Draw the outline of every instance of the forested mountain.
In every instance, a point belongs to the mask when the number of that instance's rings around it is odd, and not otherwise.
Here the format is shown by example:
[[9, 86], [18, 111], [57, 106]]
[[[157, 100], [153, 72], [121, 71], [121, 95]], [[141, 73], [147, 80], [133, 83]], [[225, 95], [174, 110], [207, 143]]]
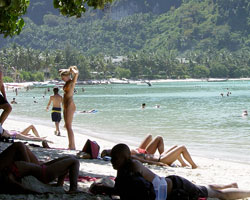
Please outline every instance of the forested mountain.
[[[7, 63], [21, 70], [51, 71], [50, 76], [56, 76], [57, 68], [66, 67], [72, 64], [79, 65], [84, 75], [80, 79], [88, 79], [93, 77], [91, 72], [98, 72], [98, 78], [116, 77], [139, 78], [188, 78], [193, 77], [197, 78], [206, 77], [250, 77], [250, 0], [116, 0], [102, 10], [89, 9], [80, 19], [62, 17], [57, 10], [53, 8], [52, 2], [41, 0], [31, 0], [29, 8], [25, 18], [26, 25], [20, 35], [10, 38], [0, 39], [0, 47], [5, 49], [1, 53], [0, 63]], [[109, 56], [122, 55], [128, 58], [117, 67], [109, 60], [104, 59], [104, 55]], [[186, 61], [178, 60], [185, 57]]]
[[32, 0], [27, 15], [26, 22], [26, 26], [21, 34], [12, 38], [1, 40], [1, 47], [5, 46], [13, 42], [26, 47], [30, 47], [36, 49], [61, 49], [67, 44], [71, 45], [89, 55], [98, 53], [111, 54], [125, 54], [131, 51], [133, 52], [143, 49], [147, 51], [154, 51], [168, 49], [176, 49], [181, 52], [191, 50], [226, 49], [230, 51], [235, 51], [244, 48], [249, 48], [250, 44], [250, 2], [247, 0], [148, 0], [117, 0], [110, 6], [101, 11], [89, 10], [81, 19], [67, 18], [60, 16], [58, 11], [54, 9], [52, 3], [42, 0]]

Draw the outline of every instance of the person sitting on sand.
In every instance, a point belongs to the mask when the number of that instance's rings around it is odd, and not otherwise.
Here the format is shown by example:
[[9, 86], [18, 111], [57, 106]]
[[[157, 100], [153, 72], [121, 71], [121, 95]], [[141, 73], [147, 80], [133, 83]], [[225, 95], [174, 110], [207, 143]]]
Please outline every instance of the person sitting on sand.
[[[22, 131], [11, 130], [9, 131], [4, 129], [2, 133], [0, 133], [1, 138], [2, 137], [16, 139], [24, 140], [37, 141], [46, 141], [52, 143], [52, 142], [45, 139], [47, 137], [40, 137], [37, 130], [34, 125], [30, 125]], [[31, 130], [32, 132], [35, 136], [30, 135], [29, 133]]]
[[[178, 146], [176, 145], [172, 147], [168, 150], [164, 152], [164, 145], [163, 138], [160, 136], [153, 138], [151, 134], [145, 137], [145, 138], [139, 146], [138, 148], [134, 149], [131, 150], [131, 154], [133, 158], [138, 160], [144, 163], [153, 164], [163, 166], [169, 166], [174, 162], [177, 160], [181, 163], [182, 167], [184, 167], [188, 166], [182, 158], [182, 156], [186, 159], [193, 169], [197, 168], [197, 166], [192, 159], [186, 147], [184, 146]], [[111, 150], [103, 150], [102, 154], [101, 152], [101, 157], [107, 156], [110, 155]], [[159, 151], [159, 155], [155, 155], [155, 151]]]
[[[117, 170], [117, 175], [115, 185], [114, 187], [106, 186], [100, 183], [95, 183], [91, 185], [90, 191], [94, 194], [120, 195], [130, 195], [131, 192], [128, 188], [136, 193], [137, 190], [141, 192], [141, 184], [134, 184], [135, 180], [138, 181], [138, 179], [132, 178], [130, 180], [131, 185], [126, 185], [122, 188], [120, 184], [126, 177], [122, 175], [130, 173], [134, 178], [138, 173], [146, 181], [153, 184], [151, 185], [154, 189], [155, 197], [161, 195], [161, 199], [173, 200], [180, 199], [195, 199], [204, 198], [211, 197], [209, 198], [230, 199], [228, 200], [247, 198], [245, 197], [250, 197], [250, 190], [243, 190], [239, 189], [236, 183], [225, 185], [211, 184], [213, 185], [203, 186], [195, 185], [186, 179], [180, 176], [172, 175], [165, 177], [161, 177], [156, 174], [136, 160], [131, 157], [131, 152], [128, 146], [124, 144], [117, 144], [112, 148], [111, 153], [111, 162], [114, 169]], [[120, 183], [117, 181], [120, 180]]]
[[0, 193], [13, 193], [17, 194], [24, 193], [34, 193], [30, 189], [23, 186], [20, 181], [22, 177], [29, 176], [33, 176], [43, 183], [47, 184], [57, 178], [57, 186], [63, 186], [65, 176], [69, 173], [70, 184], [69, 193], [77, 192], [77, 180], [79, 172], [79, 161], [75, 157], [71, 156], [67, 156], [56, 159], [46, 163], [40, 163], [34, 154], [33, 154], [27, 146], [20, 142], [16, 142], [11, 145], [0, 154]]

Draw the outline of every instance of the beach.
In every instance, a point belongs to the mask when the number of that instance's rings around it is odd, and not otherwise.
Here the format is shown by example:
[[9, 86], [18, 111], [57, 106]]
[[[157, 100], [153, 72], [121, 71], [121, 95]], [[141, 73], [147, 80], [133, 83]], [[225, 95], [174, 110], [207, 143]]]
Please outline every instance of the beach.
[[[194, 156], [193, 158], [199, 167], [197, 169], [174, 167], [163, 167], [151, 165], [146, 165], [152, 170], [160, 176], [175, 175], [183, 176], [184, 177], [196, 184], [204, 185], [213, 183], [220, 184], [225, 184], [234, 182], [238, 183], [239, 188], [245, 189], [249, 189], [250, 181], [249, 177], [250, 171], [250, 165], [238, 162], [230, 162], [222, 159], [214, 158], [210, 158]], [[75, 131], [76, 147], [78, 151], [63, 150], [67, 148], [68, 140], [66, 130], [62, 128], [62, 136], [60, 137], [54, 135], [54, 127], [37, 123], [39, 124], [35, 124], [41, 136], [47, 136], [47, 139], [53, 141], [53, 144], [48, 144], [53, 148], [49, 149], [39, 147], [35, 147], [29, 146], [29, 147], [41, 161], [47, 161], [65, 155], [76, 155], [77, 152], [82, 149], [87, 139], [95, 141], [100, 145], [100, 151], [107, 148], [111, 148], [117, 143], [95, 137], [82, 134]], [[80, 163], [80, 171], [79, 175], [82, 177], [98, 178], [107, 177], [115, 177], [116, 173], [109, 161], [105, 161], [100, 159], [79, 159]], [[87, 192], [86, 193], [76, 194], [55, 194], [33, 195], [0, 195], [0, 199], [75, 199], [110, 199], [109, 197], [101, 196], [95, 196], [88, 193], [88, 188], [93, 182], [93, 180], [89, 179], [85, 182], [79, 182], [79, 190]], [[3, 127], [8, 130], [21, 130], [28, 126], [29, 122], [22, 122], [22, 117], [18, 121], [16, 117], [15, 120], [11, 119], [7, 119]], [[1, 143], [1, 151], [7, 147], [10, 143]], [[42, 143], [30, 141], [26, 144], [35, 144], [40, 145]], [[69, 182], [65, 182], [65, 188], [67, 188]], [[136, 146], [131, 146], [129, 147], [133, 148]], [[138, 146], [141, 141], [138, 141]]]

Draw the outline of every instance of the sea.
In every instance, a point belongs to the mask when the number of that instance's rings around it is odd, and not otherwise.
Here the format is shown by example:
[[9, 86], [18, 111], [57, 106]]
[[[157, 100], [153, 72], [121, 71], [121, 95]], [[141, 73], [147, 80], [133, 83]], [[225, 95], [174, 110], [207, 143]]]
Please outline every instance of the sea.
[[[118, 84], [96, 85], [85, 85], [77, 86], [74, 98], [77, 110], [74, 116], [73, 125], [73, 130], [79, 133], [92, 136], [117, 143], [123, 142], [129, 145], [138, 146], [143, 139], [148, 133], [154, 136], [161, 135], [164, 139], [166, 149], [174, 145], [185, 145], [192, 155], [246, 163], [250, 164], [250, 113], [249, 116], [242, 117], [242, 111], [247, 110], [250, 112], [250, 81], [228, 81], [222, 82], [208, 82], [206, 81], [194, 82], [185, 81], [177, 82], [154, 83], [150, 86], [146, 84]], [[55, 125], [51, 122], [50, 113], [46, 111], [46, 106], [49, 100], [49, 96], [53, 94], [52, 87], [49, 92], [47, 88], [34, 88], [27, 91], [24, 89], [20, 89], [17, 94], [11, 89], [6, 91], [9, 102], [15, 97], [18, 103], [14, 105], [12, 112], [9, 117], [14, 120], [19, 120], [35, 124], [41, 124], [53, 127]], [[81, 113], [92, 109], [96, 111], [92, 113]], [[146, 106], [143, 110], [141, 105], [145, 102]], [[60, 93], [64, 94], [61, 88]], [[65, 124], [62, 122], [61, 127]]]

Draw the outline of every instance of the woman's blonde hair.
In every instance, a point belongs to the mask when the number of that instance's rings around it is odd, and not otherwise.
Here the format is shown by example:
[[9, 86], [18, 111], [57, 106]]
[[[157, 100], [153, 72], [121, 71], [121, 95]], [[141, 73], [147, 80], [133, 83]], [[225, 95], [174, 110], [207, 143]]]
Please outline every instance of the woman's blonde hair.
[[65, 76], [70, 75], [70, 70], [68, 69], [60, 69], [59, 72], [60, 76]]
[[78, 70], [77, 66], [71, 66], [67, 69], [60, 69], [59, 72], [60, 76], [67, 76], [71, 74], [70, 70], [73, 69]]

